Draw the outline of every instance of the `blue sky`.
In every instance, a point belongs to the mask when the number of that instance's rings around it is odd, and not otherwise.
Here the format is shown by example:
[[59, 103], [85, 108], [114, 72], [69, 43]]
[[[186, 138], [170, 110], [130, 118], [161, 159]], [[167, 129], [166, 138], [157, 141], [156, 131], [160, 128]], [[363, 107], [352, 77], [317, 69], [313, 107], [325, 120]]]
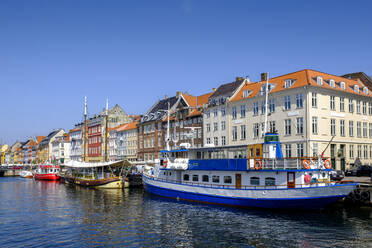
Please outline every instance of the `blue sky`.
[[204, 94], [223, 83], [232, 82], [236, 76], [249, 76], [253, 80], [258, 80], [261, 72], [269, 72], [272, 77], [307, 68], [318, 70], [337, 75], [360, 70], [372, 75], [372, 1], [221, 1], [195, 0], [151, 1], [99, 1], [91, 0], [39, 1], [1, 0], [0, 5], [0, 98], [1, 104], [0, 143], [10, 143], [37, 135], [45, 135], [54, 128], [72, 129], [74, 124], [82, 120], [84, 95], [88, 97], [89, 114], [98, 113], [105, 105], [105, 99], [109, 97], [110, 105], [119, 104], [128, 114], [142, 114], [165, 94], [173, 95], [178, 91], [185, 91], [197, 95]]

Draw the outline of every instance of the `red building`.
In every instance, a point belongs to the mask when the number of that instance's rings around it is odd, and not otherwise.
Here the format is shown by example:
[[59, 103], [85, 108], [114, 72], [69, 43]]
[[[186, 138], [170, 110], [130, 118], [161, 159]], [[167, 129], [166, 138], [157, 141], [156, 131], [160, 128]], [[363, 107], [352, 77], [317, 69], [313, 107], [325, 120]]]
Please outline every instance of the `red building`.
[[99, 162], [103, 161], [102, 154], [102, 124], [103, 116], [97, 116], [89, 120], [87, 138], [88, 138], [87, 145], [87, 161], [90, 162]]

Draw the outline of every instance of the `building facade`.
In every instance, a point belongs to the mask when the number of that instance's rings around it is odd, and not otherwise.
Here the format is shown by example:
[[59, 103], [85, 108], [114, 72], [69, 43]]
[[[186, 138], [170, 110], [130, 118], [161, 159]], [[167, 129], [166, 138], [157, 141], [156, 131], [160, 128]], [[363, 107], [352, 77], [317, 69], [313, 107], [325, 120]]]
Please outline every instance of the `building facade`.
[[70, 138], [70, 150], [69, 152], [70, 158], [71, 159], [69, 160], [82, 162], [83, 160], [83, 146], [82, 129], [81, 125], [77, 125], [73, 130], [72, 128], [69, 132]]
[[62, 164], [70, 161], [70, 146], [71, 146], [69, 134], [65, 133], [63, 135], [57, 136], [55, 137], [54, 141], [51, 142], [52, 146], [52, 150], [51, 161], [52, 161], [57, 164]]

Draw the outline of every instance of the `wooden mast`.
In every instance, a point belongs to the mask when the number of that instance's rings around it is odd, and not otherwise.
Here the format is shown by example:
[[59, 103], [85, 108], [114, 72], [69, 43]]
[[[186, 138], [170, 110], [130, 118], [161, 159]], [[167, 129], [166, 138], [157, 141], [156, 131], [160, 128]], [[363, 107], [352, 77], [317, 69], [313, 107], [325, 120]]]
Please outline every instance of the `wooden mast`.
[[86, 160], [86, 144], [87, 136], [86, 138], [87, 124], [87, 98], [85, 95], [84, 108], [84, 123], [82, 131], [83, 129], [83, 150], [84, 148], [83, 157], [83, 162], [87, 161]]
[[107, 155], [108, 139], [108, 100], [107, 98], [106, 105], [105, 121], [105, 160], [103, 161], [107, 162], [108, 154]]

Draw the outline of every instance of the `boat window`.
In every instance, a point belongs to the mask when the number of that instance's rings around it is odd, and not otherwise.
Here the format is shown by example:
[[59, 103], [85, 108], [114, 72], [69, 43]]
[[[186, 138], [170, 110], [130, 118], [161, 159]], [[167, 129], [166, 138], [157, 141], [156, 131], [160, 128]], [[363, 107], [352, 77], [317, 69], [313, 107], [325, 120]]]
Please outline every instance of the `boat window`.
[[198, 175], [193, 175], [192, 181], [193, 180], [194, 181], [198, 181]]
[[166, 172], [164, 172], [164, 175], [166, 175]]
[[202, 177], [202, 181], [205, 182], [209, 182], [209, 176], [207, 175], [203, 175]]
[[260, 185], [260, 181], [259, 177], [251, 177], [250, 180], [250, 184], [253, 185]]
[[202, 159], [202, 156], [200, 151], [198, 152], [197, 153], [197, 159]]
[[224, 176], [224, 183], [228, 183], [231, 184], [232, 182], [232, 177], [230, 176]]
[[215, 183], [219, 183], [220, 181], [219, 176], [213, 175], [212, 178], [212, 182]]
[[268, 177], [266, 178], [265, 179], [265, 186], [275, 186], [275, 178]]
[[184, 174], [183, 180], [185, 181], [189, 181], [189, 175], [188, 174]]

